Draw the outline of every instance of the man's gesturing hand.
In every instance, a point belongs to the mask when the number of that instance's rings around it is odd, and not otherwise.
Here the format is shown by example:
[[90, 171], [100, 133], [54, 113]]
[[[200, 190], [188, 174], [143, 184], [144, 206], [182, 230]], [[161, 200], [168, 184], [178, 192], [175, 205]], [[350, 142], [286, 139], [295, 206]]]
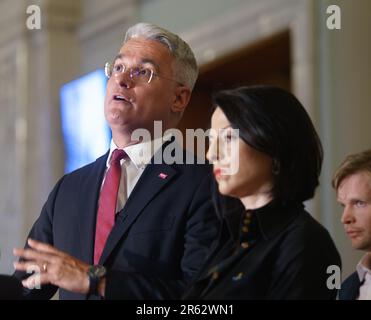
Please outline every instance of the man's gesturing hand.
[[89, 265], [63, 252], [58, 250], [51, 245], [36, 241], [37, 240], [28, 239], [28, 244], [31, 248], [25, 249], [17, 248], [13, 250], [14, 255], [27, 260], [25, 261], [14, 262], [15, 269], [21, 271], [35, 270], [35, 266], [40, 270], [40, 274], [35, 274], [22, 281], [23, 286], [30, 288], [34, 288], [38, 283], [42, 285], [50, 283], [59, 287], [73, 292], [85, 294], [89, 292], [89, 278], [87, 273], [89, 268]]

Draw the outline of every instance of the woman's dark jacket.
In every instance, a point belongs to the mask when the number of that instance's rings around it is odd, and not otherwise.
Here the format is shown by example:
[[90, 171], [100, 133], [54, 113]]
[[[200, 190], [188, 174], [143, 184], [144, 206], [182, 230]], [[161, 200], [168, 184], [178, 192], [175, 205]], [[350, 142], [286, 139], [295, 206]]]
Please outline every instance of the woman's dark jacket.
[[212, 253], [208, 257], [202, 271], [182, 298], [187, 299], [335, 299], [338, 291], [333, 288], [333, 277], [329, 279], [333, 272], [327, 269], [333, 265], [341, 267], [341, 260], [338, 252], [327, 230], [322, 226], [304, 210], [303, 204], [299, 203], [284, 204], [278, 201], [273, 201], [261, 208], [247, 211], [243, 208], [242, 204], [222, 214], [222, 228], [217, 242]]

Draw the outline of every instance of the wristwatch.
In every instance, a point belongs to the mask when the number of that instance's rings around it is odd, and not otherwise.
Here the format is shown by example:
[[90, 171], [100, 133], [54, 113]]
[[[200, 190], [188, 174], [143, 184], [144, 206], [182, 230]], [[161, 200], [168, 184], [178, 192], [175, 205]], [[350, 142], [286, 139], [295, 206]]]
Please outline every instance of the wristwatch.
[[99, 295], [98, 290], [99, 281], [106, 275], [106, 269], [104, 266], [97, 265], [93, 265], [88, 268], [89, 283], [89, 290], [88, 294], [91, 295]]

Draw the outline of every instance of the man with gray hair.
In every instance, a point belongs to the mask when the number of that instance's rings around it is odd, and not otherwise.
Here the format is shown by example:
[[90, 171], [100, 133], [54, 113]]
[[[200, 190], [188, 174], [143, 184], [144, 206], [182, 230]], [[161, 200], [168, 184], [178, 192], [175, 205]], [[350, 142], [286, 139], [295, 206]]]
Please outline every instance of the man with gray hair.
[[[20, 279], [25, 287], [24, 296], [29, 299], [50, 299], [59, 287], [61, 299], [162, 299], [180, 297], [185, 287], [200, 268], [212, 245], [219, 227], [210, 197], [211, 170], [209, 164], [153, 163], [155, 156], [163, 153], [169, 144], [168, 137], [154, 137], [153, 121], [161, 121], [163, 130], [176, 127], [189, 101], [198, 73], [197, 63], [190, 47], [179, 36], [152, 24], [138, 23], [127, 31], [123, 45], [114, 60], [106, 65], [108, 81], [104, 109], [105, 117], [112, 131], [112, 139], [110, 149], [105, 155], [88, 165], [62, 177], [52, 191], [31, 231], [25, 249], [16, 248], [13, 253], [21, 259], [14, 264], [16, 269], [15, 276]], [[151, 133], [152, 139], [135, 140], [132, 135], [139, 129], [144, 129]], [[182, 151], [184, 159], [189, 159], [189, 154]], [[31, 275], [26, 273], [30, 270], [38, 271]]]

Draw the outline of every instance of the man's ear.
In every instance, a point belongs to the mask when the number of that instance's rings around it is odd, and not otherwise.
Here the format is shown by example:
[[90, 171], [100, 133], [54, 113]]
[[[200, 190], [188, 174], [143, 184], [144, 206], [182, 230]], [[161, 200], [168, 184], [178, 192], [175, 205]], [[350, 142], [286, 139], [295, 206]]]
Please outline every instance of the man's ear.
[[185, 109], [189, 102], [191, 95], [191, 91], [188, 87], [184, 86], [178, 86], [175, 90], [175, 94], [174, 101], [172, 106], [171, 111], [176, 113], [180, 112], [184, 112]]

